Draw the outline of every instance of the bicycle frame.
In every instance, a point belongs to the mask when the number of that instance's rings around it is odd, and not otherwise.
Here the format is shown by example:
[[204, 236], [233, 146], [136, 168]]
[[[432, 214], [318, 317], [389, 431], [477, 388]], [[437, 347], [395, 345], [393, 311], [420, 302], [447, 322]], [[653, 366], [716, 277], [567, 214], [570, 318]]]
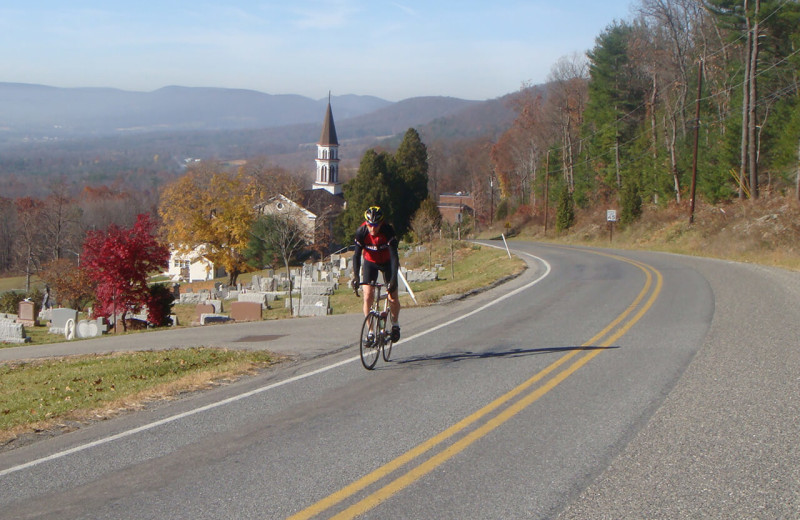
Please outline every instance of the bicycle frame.
[[[391, 334], [391, 327], [392, 319], [389, 307], [388, 292], [383, 294], [381, 290], [386, 285], [375, 282], [360, 284], [374, 287], [374, 298], [369, 311], [365, 317], [362, 327], [360, 343], [361, 360], [364, 367], [371, 370], [376, 364], [378, 356], [382, 354], [384, 361], [389, 361], [392, 347]], [[384, 300], [383, 309], [380, 309], [380, 300]], [[372, 334], [374, 339], [369, 339], [368, 334]], [[358, 295], [358, 288], [353, 291]]]

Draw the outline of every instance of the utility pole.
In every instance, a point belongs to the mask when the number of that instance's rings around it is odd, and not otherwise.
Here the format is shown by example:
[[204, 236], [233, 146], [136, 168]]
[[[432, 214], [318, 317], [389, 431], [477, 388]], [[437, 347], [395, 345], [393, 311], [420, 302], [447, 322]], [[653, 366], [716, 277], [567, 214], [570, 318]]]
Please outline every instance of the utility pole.
[[694, 218], [697, 171], [698, 147], [700, 120], [700, 103], [702, 84], [702, 67], [703, 63], [702, 60], [698, 64], [698, 84], [696, 101], [695, 124], [695, 130], [693, 147], [694, 147], [693, 157], [692, 176], [690, 200], [690, 214], [689, 223], [693, 224]]
[[544, 234], [546, 238], [548, 224], [549, 198], [549, 165], [550, 149], [548, 149], [546, 155], [545, 178], [544, 203]]
[[798, 164], [796, 178], [796, 195], [799, 202], [800, 200], [800, 143], [798, 146]]
[[490, 229], [493, 224], [493, 180], [494, 176], [493, 171], [490, 177]]

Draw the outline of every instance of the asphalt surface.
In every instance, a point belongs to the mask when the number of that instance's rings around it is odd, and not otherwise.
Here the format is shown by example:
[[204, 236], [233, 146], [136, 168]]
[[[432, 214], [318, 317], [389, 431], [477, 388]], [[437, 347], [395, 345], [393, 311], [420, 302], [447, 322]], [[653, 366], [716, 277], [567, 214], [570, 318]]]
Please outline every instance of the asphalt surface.
[[[800, 274], [759, 266], [662, 254], [625, 252], [621, 255], [661, 265], [661, 271], [672, 265], [697, 273], [697, 283], [707, 283], [713, 297], [710, 326], [701, 345], [655, 409], [598, 470], [586, 477], [584, 486], [571, 492], [568, 503], [559, 513], [545, 515], [562, 519], [678, 518], [800, 518]], [[263, 348], [293, 358], [277, 370], [292, 370], [353, 348], [359, 316], [347, 315], [172, 330], [49, 345], [0, 349], [0, 361], [82, 353], [204, 345], [243, 348]], [[497, 297], [496, 290], [480, 293], [462, 301], [419, 309], [404, 309], [402, 317], [404, 332], [427, 328]], [[530, 272], [497, 290], [513, 289], [534, 275]], [[680, 331], [664, 332], [680, 338]], [[519, 245], [536, 251], [536, 246]], [[353, 343], [341, 340], [352, 336]]]
[[565, 519], [677, 518], [800, 519], [800, 273], [748, 264], [674, 256], [675, 260], [695, 268], [713, 288], [716, 308], [707, 338], [673, 390], [645, 426], [610, 465], [558, 518]]

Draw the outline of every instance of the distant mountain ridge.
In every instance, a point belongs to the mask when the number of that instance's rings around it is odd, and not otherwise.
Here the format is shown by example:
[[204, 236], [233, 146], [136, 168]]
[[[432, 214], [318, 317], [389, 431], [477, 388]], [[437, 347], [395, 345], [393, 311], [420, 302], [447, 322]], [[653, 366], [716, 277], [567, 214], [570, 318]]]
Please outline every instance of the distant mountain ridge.
[[[137, 92], [106, 88], [62, 88], [20, 83], [0, 83], [0, 125], [6, 132], [69, 135], [101, 135], [113, 133], [176, 130], [233, 130], [267, 128], [321, 121], [328, 98], [316, 100], [298, 95], [272, 95], [251, 90], [170, 86], [150, 92]], [[345, 95], [333, 97], [332, 101], [340, 118], [356, 117], [389, 106], [394, 103], [372, 96]]]
[[[5, 197], [47, 193], [47, 179], [69, 178], [75, 185], [121, 183], [147, 190], [182, 172], [189, 159], [228, 161], [266, 157], [269, 163], [311, 176], [313, 182], [315, 145], [319, 138], [328, 98], [316, 100], [297, 95], [271, 95], [249, 90], [214, 88], [165, 87], [149, 93], [102, 88], [62, 88], [16, 83], [0, 83], [0, 184]], [[343, 95], [330, 98], [341, 150], [342, 179], [346, 180], [355, 173], [363, 153], [370, 148], [396, 149], [408, 128], [415, 128], [428, 146], [479, 140], [493, 142], [511, 126], [516, 115], [511, 102], [517, 92], [493, 100], [477, 101], [438, 96], [418, 97], [392, 102], [371, 96]]]

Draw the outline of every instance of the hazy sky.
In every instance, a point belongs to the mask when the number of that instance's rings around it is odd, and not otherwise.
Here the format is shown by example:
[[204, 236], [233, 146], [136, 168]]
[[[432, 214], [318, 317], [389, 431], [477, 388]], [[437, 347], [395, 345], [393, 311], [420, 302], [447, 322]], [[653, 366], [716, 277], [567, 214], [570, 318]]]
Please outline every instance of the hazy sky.
[[317, 0], [249, 1], [161, 0], [47, 1], [29, 0], [0, 6], [0, 81], [44, 84], [59, 87], [112, 87], [125, 90], [150, 91], [169, 85], [244, 88], [272, 94], [299, 94], [315, 99], [326, 97], [329, 90], [335, 95], [353, 94], [372, 95], [394, 101], [416, 96], [439, 95], [479, 100], [495, 98], [518, 90], [523, 82], [544, 83], [557, 58], [592, 49], [596, 37], [615, 20], [630, 19], [633, 0], [445, 0]]

